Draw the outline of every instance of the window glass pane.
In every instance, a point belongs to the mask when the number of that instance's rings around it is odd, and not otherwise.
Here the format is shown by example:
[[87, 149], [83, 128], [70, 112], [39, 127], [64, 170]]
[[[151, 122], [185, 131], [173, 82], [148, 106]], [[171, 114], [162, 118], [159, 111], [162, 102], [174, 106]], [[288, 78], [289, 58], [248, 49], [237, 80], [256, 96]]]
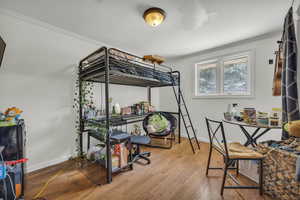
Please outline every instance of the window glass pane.
[[199, 91], [197, 91], [201, 94], [213, 94], [217, 93], [217, 85], [216, 81], [217, 73], [216, 64], [210, 64], [206, 65], [203, 65], [199, 67], [199, 73], [198, 75], [199, 79], [198, 81], [199, 87], [198, 86]]
[[248, 57], [244, 57], [242, 58], [235, 59], [229, 60], [224, 62], [224, 88], [224, 93], [246, 93], [248, 90]]

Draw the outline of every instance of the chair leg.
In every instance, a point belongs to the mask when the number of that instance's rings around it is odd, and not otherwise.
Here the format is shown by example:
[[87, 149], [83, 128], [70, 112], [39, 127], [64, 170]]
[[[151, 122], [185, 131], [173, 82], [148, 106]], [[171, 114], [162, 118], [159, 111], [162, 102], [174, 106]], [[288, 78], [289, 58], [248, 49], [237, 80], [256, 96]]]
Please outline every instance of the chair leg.
[[172, 148], [173, 144], [173, 134], [171, 133], [170, 137], [171, 135], [170, 140], [170, 150]]
[[139, 159], [142, 159], [146, 161], [147, 162], [146, 165], [148, 165], [152, 162], [151, 161], [148, 157], [150, 156], [145, 155], [147, 156], [143, 155], [139, 155]]
[[208, 176], [208, 173], [210, 165], [211, 158], [212, 150], [212, 146], [210, 145], [209, 155], [208, 159], [206, 172], [206, 176]]
[[141, 150], [140, 149], [140, 145], [137, 145], [137, 148], [136, 153], [139, 154], [140, 154]]
[[150, 157], [151, 156], [151, 152], [142, 152], [144, 153], [140, 153], [139, 155], [146, 156], [146, 157]]
[[236, 176], [240, 175], [239, 174], [239, 160], [236, 160]]
[[147, 157], [150, 157], [151, 153], [149, 152], [141, 152], [141, 148], [140, 145], [137, 144], [136, 147], [136, 149], [134, 153], [133, 154], [132, 159], [132, 163], [133, 163], [141, 159], [145, 160], [146, 161], [145, 165], [147, 165], [151, 163], [151, 160]]
[[260, 195], [263, 195], [263, 160], [260, 160], [259, 165], [259, 169], [260, 173], [259, 174], [259, 189]]
[[88, 133], [87, 142], [87, 153], [89, 151], [90, 147], [90, 135]]
[[227, 160], [226, 159], [224, 173], [223, 178], [221, 190], [221, 196], [223, 196], [225, 184], [227, 173], [228, 167], [229, 165]]
[[132, 149], [132, 145], [130, 145], [130, 148], [128, 158], [131, 164], [130, 165], [130, 170], [133, 170], [133, 160]]

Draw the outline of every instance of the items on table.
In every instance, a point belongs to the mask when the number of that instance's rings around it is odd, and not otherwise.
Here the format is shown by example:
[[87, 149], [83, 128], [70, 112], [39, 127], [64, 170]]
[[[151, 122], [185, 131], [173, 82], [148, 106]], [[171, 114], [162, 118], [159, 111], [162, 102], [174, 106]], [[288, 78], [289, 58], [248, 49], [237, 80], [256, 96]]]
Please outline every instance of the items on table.
[[241, 116], [240, 113], [239, 107], [237, 103], [233, 103], [235, 104], [232, 104], [232, 110], [231, 111], [232, 115], [235, 119], [240, 117]]
[[232, 120], [232, 116], [230, 112], [225, 112], [224, 115], [225, 120], [231, 121]]
[[[123, 115], [121, 116], [128, 115], [143, 115], [152, 112], [156, 111], [155, 110], [154, 106], [150, 105], [150, 103], [146, 101], [142, 101], [142, 102], [129, 106], [121, 107], [120, 104], [116, 103], [112, 106], [112, 115]], [[105, 110], [98, 109], [94, 106], [90, 105], [84, 108], [84, 118], [87, 119], [94, 119], [99, 120], [105, 117]]]
[[268, 127], [269, 125], [269, 118], [268, 113], [264, 112], [257, 112], [257, 121], [256, 119], [257, 126], [262, 127]]
[[112, 114], [116, 114], [117, 115], [121, 114], [121, 108], [119, 103], [115, 103], [113, 106], [112, 110]]
[[244, 122], [248, 124], [256, 124], [256, 112], [255, 108], [244, 108], [243, 117]]
[[147, 114], [147, 113], [155, 111], [154, 106], [150, 105], [150, 103], [146, 101], [142, 101], [142, 102], [135, 104], [131, 106], [122, 108], [122, 115], [128, 115], [132, 114], [139, 115]]
[[270, 126], [276, 126], [274, 127], [280, 126], [280, 122], [281, 110], [280, 108], [273, 108], [271, 113], [270, 116]]
[[242, 121], [244, 119], [241, 116], [241, 112], [239, 106], [239, 104], [235, 103], [231, 104], [228, 104], [227, 111], [228, 112], [224, 113], [224, 118], [227, 120], [232, 121], [230, 120], [234, 119], [238, 121]]
[[229, 104], [227, 110], [228, 111], [224, 113], [224, 116], [225, 120], [232, 121], [230, 120], [234, 119], [238, 121], [242, 121], [248, 124], [255, 125], [263, 127], [269, 127], [267, 126], [273, 127], [277, 127], [281, 125], [281, 109], [279, 108], [272, 108], [272, 110], [270, 113], [257, 111], [256, 110], [255, 108], [247, 108], [239, 109], [239, 105], [235, 103], [233, 104]]
[[132, 107], [130, 106], [126, 106], [128, 107], [122, 107], [121, 110], [121, 115], [130, 115], [132, 112]]

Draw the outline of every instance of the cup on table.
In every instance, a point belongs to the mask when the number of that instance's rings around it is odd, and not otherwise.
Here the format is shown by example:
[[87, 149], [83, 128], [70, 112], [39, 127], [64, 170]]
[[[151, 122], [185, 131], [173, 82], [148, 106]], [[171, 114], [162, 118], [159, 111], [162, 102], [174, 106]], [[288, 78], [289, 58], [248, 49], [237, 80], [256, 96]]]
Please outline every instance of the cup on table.
[[224, 115], [225, 120], [230, 121], [232, 120], [232, 116], [231, 113], [227, 112], [225, 112]]

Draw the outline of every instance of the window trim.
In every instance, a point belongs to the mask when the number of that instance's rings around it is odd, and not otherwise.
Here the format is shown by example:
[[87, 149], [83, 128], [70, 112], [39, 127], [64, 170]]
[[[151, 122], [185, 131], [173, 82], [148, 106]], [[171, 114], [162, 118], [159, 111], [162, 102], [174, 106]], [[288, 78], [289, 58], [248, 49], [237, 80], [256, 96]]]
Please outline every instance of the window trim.
[[[255, 51], [253, 50], [245, 50], [247, 51], [242, 51], [240, 52], [223, 55], [208, 59], [203, 60], [199, 62], [195, 63], [194, 72], [194, 79], [193, 98], [198, 99], [198, 98], [202, 99], [206, 99], [231, 98], [253, 98], [255, 97], [254, 92], [255, 84], [254, 86], [255, 80], [254, 82], [255, 64]], [[245, 57], [246, 55], [248, 58], [248, 62], [250, 67], [248, 67], [248, 74], [249, 72], [248, 81], [249, 93], [247, 94], [236, 93], [230, 94], [224, 94], [223, 89], [224, 91], [224, 82], [223, 84], [224, 75], [220, 75], [224, 73], [224, 62], [231, 59], [236, 59], [241, 57]], [[211, 62], [216, 62], [217, 66], [217, 91], [220, 91], [220, 93], [212, 94], [202, 94], [202, 95], [198, 93], [198, 84], [199, 80], [198, 77], [199, 69], [199, 65], [204, 64], [213, 63]]]

